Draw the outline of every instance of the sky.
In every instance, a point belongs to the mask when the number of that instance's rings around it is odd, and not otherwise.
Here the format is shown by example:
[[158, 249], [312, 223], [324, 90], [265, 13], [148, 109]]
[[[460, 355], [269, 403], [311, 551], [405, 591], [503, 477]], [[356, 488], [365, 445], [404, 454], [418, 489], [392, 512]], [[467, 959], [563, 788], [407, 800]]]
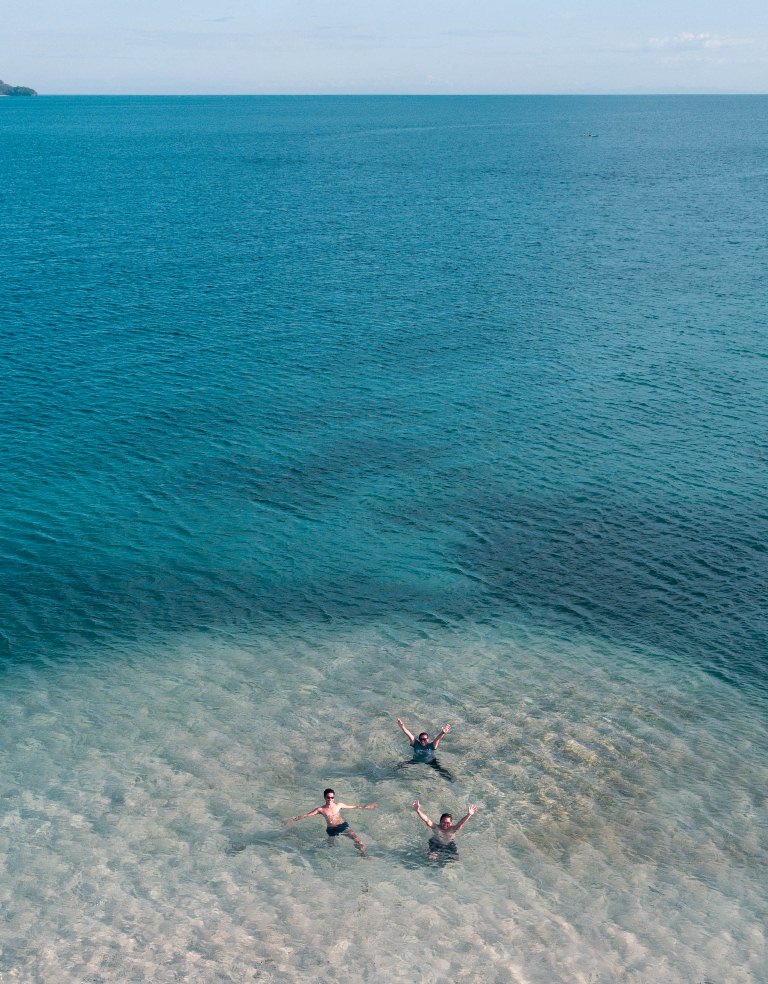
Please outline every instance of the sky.
[[42, 94], [454, 94], [768, 92], [768, 4], [763, 0], [650, 0], [628, 3], [615, 0], [385, 0], [202, 0], [27, 0], [6, 4], [0, 22], [0, 78], [12, 84], [32, 86]]

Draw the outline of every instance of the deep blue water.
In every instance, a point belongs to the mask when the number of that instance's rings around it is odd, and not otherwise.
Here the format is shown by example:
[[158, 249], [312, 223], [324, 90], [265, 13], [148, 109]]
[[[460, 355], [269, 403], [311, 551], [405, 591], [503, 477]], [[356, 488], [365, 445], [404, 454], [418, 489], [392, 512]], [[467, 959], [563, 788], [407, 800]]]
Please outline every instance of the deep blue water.
[[513, 620], [644, 645], [764, 692], [766, 651], [766, 392], [765, 271], [768, 266], [768, 101], [765, 97], [525, 98], [42, 98], [0, 102], [1, 361], [0, 620], [4, 661], [55, 659], [156, 630], [256, 627], [264, 620], [399, 619], [453, 623], [501, 614]]

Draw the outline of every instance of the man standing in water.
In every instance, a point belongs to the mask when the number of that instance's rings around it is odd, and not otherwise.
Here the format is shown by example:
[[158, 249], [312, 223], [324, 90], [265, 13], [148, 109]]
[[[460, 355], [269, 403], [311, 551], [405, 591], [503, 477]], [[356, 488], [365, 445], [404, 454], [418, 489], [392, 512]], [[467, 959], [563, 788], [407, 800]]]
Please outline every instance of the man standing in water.
[[435, 753], [439, 743], [442, 739], [451, 729], [450, 723], [443, 725], [434, 741], [430, 741], [427, 732], [420, 732], [417, 738], [408, 730], [401, 719], [397, 718], [396, 722], [408, 739], [413, 751], [413, 759], [409, 762], [402, 763], [398, 768], [414, 763], [426, 763], [449, 781], [453, 782], [453, 776], [450, 771], [442, 767], [437, 760]]
[[365, 854], [364, 844], [341, 816], [341, 810], [366, 809], [376, 809], [375, 803], [362, 806], [345, 804], [336, 801], [334, 789], [328, 788], [324, 790], [324, 804], [305, 814], [290, 818], [283, 822], [289, 823], [321, 814], [325, 818], [327, 826], [326, 831], [328, 836], [332, 838], [344, 834], [352, 839], [361, 854]]
[[451, 858], [458, 860], [458, 850], [455, 840], [455, 835], [477, 811], [477, 807], [474, 803], [468, 807], [468, 813], [454, 826], [451, 813], [445, 813], [441, 815], [439, 825], [435, 825], [422, 810], [418, 799], [413, 802], [413, 808], [422, 821], [434, 832], [429, 841], [429, 852], [427, 856], [429, 861], [444, 860]]

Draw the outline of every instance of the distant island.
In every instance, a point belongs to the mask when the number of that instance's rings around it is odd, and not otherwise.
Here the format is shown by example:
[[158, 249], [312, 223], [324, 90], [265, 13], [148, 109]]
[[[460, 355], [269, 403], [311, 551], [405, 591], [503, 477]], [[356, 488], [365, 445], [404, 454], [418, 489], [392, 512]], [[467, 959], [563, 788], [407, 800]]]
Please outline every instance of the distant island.
[[12, 86], [0, 80], [0, 96], [36, 96], [37, 92], [31, 88], [23, 86]]

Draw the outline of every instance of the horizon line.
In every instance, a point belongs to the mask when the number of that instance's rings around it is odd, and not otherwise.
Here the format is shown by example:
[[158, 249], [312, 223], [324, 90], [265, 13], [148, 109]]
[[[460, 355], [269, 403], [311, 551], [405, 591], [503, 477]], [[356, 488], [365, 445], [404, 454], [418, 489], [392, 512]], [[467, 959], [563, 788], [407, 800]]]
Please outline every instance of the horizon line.
[[[181, 98], [185, 97], [194, 98], [406, 98], [485, 98], [602, 97], [606, 98], [667, 96], [674, 97], [707, 96], [767, 96], [768, 91], [716, 90], [644, 90], [567, 92], [563, 91], [523, 92], [479, 92], [475, 93], [455, 92], [436, 93], [432, 92], [344, 92], [230, 92], [226, 93], [208, 92], [100, 92], [96, 93], [68, 92], [36, 92], [36, 97], [80, 97]], [[7, 98], [21, 98], [18, 96], [7, 96]]]

